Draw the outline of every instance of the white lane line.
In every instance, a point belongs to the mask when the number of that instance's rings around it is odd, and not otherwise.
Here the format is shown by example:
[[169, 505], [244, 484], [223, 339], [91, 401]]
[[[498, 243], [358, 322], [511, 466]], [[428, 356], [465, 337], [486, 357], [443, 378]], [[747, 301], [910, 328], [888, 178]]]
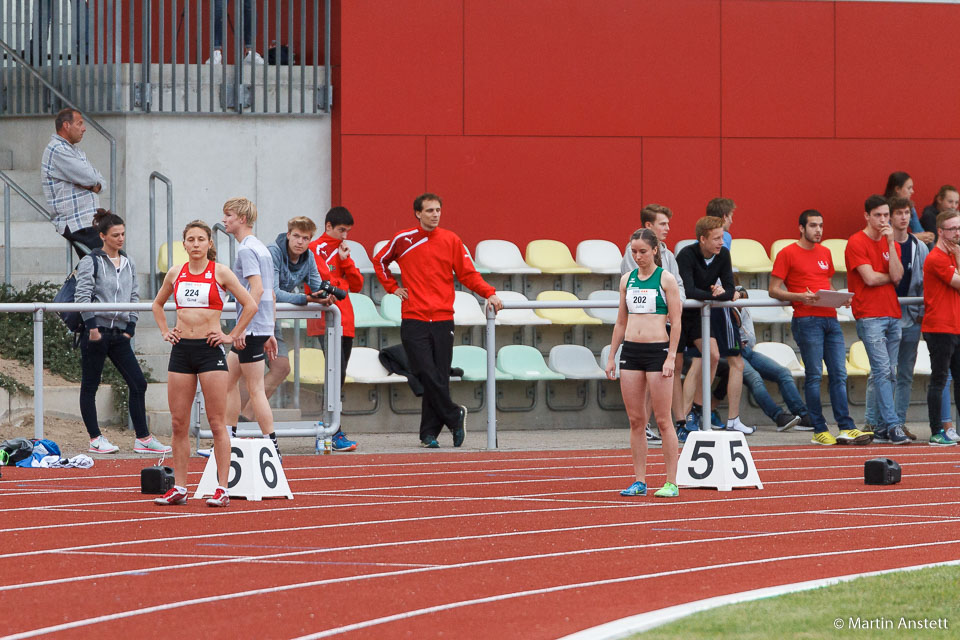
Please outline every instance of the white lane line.
[[690, 615], [723, 606], [748, 602], [830, 586], [864, 577], [877, 576], [897, 572], [905, 572], [944, 566], [960, 566], [960, 560], [924, 564], [877, 571], [860, 573], [788, 584], [719, 596], [656, 610], [610, 622], [565, 636], [558, 640], [618, 640], [672, 622]]
[[[675, 575], [807, 559], [911, 549], [944, 544], [939, 541], [863, 549], [844, 550], [771, 557], [717, 564], [713, 564], [599, 580], [566, 584], [537, 589], [507, 593], [438, 605], [367, 620], [304, 636], [297, 640], [321, 638], [427, 614], [475, 605], [563, 591], [645, 580]], [[295, 583], [196, 598], [98, 616], [34, 629], [5, 636], [2, 640], [18, 640], [91, 625], [190, 606], [295, 590], [345, 582], [464, 568], [494, 565], [522, 560], [572, 556], [595, 552], [595, 550], [579, 550], [577, 551], [459, 563], [438, 568], [428, 568]], [[639, 545], [625, 545], [601, 549], [605, 551], [635, 550]]]
[[[321, 553], [360, 551], [381, 548], [396, 548], [405, 546], [493, 539], [629, 527], [708, 521], [797, 516], [821, 513], [817, 510], [780, 512], [771, 514], [737, 514], [691, 518], [681, 518], [650, 521], [646, 520], [533, 530], [420, 539], [292, 551], [261, 555], [234, 557], [217, 560], [137, 569], [136, 573], [140, 574], [245, 562], [257, 560], [297, 557]], [[807, 529], [801, 531], [787, 530], [769, 532], [749, 533], [726, 536], [650, 543], [629, 547], [637, 549], [701, 543], [707, 540], [714, 542], [773, 537], [801, 533], [821, 533], [875, 528], [876, 524]], [[0, 592], [128, 575], [132, 572], [125, 570], [92, 575], [79, 576], [0, 586]], [[886, 526], [918, 526], [927, 524], [944, 525], [942, 519], [928, 522], [893, 523]], [[225, 535], [220, 533], [186, 538], [221, 538]], [[84, 548], [70, 549], [70, 553], [77, 553]], [[557, 554], [550, 554], [543, 557], [552, 557]], [[110, 545], [89, 545], [93, 547]]]

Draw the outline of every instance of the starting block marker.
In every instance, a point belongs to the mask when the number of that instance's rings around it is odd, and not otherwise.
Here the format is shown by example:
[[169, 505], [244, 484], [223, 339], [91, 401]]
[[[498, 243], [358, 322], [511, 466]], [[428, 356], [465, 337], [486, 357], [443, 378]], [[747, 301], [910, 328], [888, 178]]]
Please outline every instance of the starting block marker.
[[721, 491], [729, 491], [737, 487], [755, 487], [762, 490], [763, 486], [743, 433], [732, 431], [694, 431], [689, 434], [679, 456], [677, 479], [678, 486], [689, 487], [715, 488]]
[[[294, 499], [273, 442], [266, 438], [230, 438], [231, 458], [227, 489], [231, 498], [241, 497], [253, 501], [258, 501], [265, 497], [283, 497]], [[210, 455], [193, 498], [212, 496], [218, 484], [215, 455]]]

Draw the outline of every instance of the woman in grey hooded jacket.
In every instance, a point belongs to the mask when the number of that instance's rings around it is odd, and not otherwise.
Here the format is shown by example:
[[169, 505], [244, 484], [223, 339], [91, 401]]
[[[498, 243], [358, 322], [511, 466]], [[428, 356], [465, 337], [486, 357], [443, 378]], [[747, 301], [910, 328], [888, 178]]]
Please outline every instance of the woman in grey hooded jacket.
[[[119, 450], [101, 433], [97, 419], [96, 397], [105, 361], [108, 356], [124, 379], [129, 389], [129, 409], [135, 432], [134, 451], [138, 453], [167, 453], [172, 450], [149, 433], [146, 420], [145, 407], [146, 380], [131, 346], [131, 339], [134, 334], [138, 315], [135, 311], [86, 311], [82, 313], [85, 328], [80, 340], [81, 370], [80, 412], [91, 439], [89, 451], [96, 453], [113, 453]], [[93, 227], [98, 230], [104, 246], [93, 251], [80, 261], [77, 268], [75, 302], [131, 303], [140, 301], [134, 262], [122, 251], [125, 240], [125, 227], [122, 218], [105, 209], [99, 209], [93, 219]]]

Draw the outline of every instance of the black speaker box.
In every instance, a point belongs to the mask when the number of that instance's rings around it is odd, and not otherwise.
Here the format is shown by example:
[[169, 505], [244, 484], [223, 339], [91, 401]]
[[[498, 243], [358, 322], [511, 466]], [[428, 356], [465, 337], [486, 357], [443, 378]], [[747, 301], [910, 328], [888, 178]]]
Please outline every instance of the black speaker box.
[[866, 461], [864, 468], [864, 476], [865, 484], [870, 485], [887, 485], [899, 483], [901, 479], [901, 466], [896, 462], [888, 458], [878, 458]]
[[153, 466], [141, 470], [141, 492], [145, 494], [164, 494], [175, 485], [173, 468], [165, 466]]

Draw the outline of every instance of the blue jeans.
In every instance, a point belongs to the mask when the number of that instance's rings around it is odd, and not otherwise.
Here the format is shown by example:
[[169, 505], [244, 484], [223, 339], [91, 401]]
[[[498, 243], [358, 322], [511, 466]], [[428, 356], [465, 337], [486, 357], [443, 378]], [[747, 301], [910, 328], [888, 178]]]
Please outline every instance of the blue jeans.
[[854, 429], [855, 425], [849, 414], [847, 395], [846, 350], [842, 330], [836, 318], [809, 316], [792, 319], [791, 325], [794, 338], [798, 345], [805, 368], [804, 398], [816, 433], [827, 431], [820, 395], [820, 386], [822, 378], [822, 367], [825, 362], [828, 373], [828, 387], [834, 417], [840, 430]]
[[790, 412], [794, 415], [802, 417], [807, 414], [807, 409], [803, 402], [790, 371], [765, 355], [756, 352], [742, 344], [741, 351], [744, 361], [743, 381], [760, 407], [768, 417], [775, 421], [783, 412], [770, 395], [764, 383], [764, 379], [777, 383], [781, 394]]
[[896, 366], [898, 362], [901, 333], [900, 318], [889, 317], [860, 318], [856, 322], [857, 333], [864, 345], [871, 367], [868, 383], [867, 407], [869, 411], [871, 405], [876, 405], [876, 416], [868, 415], [867, 418], [877, 418], [875, 424], [882, 433], [903, 422], [898, 418], [895, 402], [895, 392], [897, 381]]

